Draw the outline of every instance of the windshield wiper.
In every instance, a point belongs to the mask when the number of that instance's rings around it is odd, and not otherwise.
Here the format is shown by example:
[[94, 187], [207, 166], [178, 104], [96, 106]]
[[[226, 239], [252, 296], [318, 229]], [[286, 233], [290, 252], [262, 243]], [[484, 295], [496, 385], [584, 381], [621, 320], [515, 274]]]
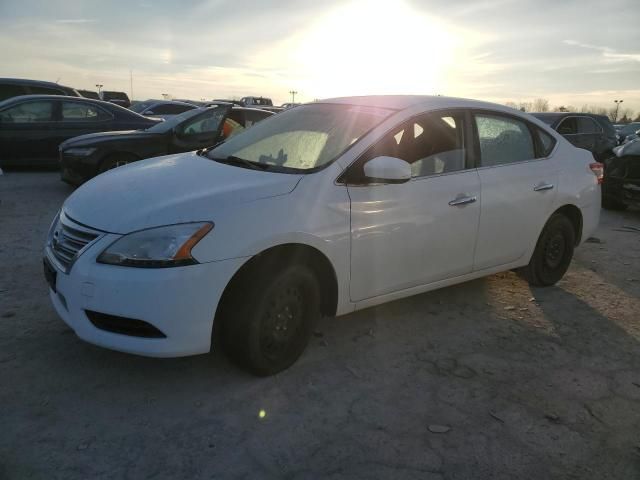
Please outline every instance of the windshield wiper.
[[255, 162], [249, 160], [234, 156], [229, 156], [225, 158], [218, 158], [208, 157], [213, 160], [221, 163], [225, 163], [232, 164], [256, 170], [261, 170], [263, 171], [268, 169], [272, 166], [266, 164]]

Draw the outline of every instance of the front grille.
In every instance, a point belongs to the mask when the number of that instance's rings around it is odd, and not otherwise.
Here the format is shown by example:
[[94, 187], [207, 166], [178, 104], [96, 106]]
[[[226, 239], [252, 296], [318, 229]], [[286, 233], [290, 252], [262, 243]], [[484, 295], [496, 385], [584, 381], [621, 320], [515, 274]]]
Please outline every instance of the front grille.
[[60, 266], [64, 268], [67, 273], [75, 260], [89, 244], [95, 240], [100, 236], [101, 232], [86, 227], [78, 224], [61, 213], [51, 233], [49, 244], [51, 252]]
[[166, 334], [147, 322], [140, 320], [123, 317], [87, 310], [84, 311], [90, 321], [96, 328], [110, 332], [124, 335], [148, 338], [166, 338]]

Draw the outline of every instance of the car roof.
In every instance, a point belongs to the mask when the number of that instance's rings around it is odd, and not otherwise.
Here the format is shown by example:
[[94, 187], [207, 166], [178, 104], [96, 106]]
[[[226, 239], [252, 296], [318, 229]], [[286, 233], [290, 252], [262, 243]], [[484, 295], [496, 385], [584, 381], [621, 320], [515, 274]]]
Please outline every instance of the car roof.
[[463, 98], [441, 96], [421, 95], [372, 95], [370, 96], [360, 96], [342, 97], [320, 100], [315, 103], [334, 104], [341, 104], [363, 106], [396, 110], [402, 110], [419, 106], [427, 109], [450, 108], [476, 108], [481, 109], [485, 108], [493, 110], [501, 110], [508, 113], [521, 112], [509, 107], [493, 103]]
[[276, 114], [275, 113], [271, 111], [259, 108], [250, 107], [234, 106], [233, 105], [232, 110], [237, 111], [247, 111], [251, 112], [252, 111], [271, 114], [272, 115]]
[[93, 104], [97, 104], [105, 108], [111, 108], [115, 107], [118, 109], [123, 109], [128, 112], [135, 113], [123, 107], [121, 107], [110, 102], [83, 97], [71, 97], [56, 95], [33, 94], [35, 95], [24, 95], [12, 97], [1, 102], [0, 103], [0, 107], [24, 100], [53, 100], [71, 102], [80, 103], [84, 102]]
[[31, 85], [38, 86], [36, 85], [45, 86], [63, 88], [74, 90], [74, 88], [59, 84], [54, 82], [38, 80], [27, 79], [11, 78], [0, 78], [0, 83], [4, 83], [6, 84], [11, 83], [18, 84]]
[[139, 103], [143, 103], [164, 104], [171, 104], [187, 106], [194, 107], [198, 107], [195, 104], [183, 101], [173, 100], [163, 100], [149, 99], [147, 100], [137, 102]]

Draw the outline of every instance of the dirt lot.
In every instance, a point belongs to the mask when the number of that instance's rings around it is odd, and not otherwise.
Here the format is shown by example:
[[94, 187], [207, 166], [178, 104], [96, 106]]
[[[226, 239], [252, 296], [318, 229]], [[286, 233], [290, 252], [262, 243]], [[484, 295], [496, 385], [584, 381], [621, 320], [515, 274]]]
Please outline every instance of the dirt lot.
[[604, 213], [596, 239], [580, 248], [568, 275], [555, 288], [533, 289], [513, 273], [502, 274], [322, 322], [307, 352], [293, 368], [273, 378], [255, 379], [232, 365], [220, 353], [183, 359], [147, 359], [100, 349], [80, 341], [57, 317], [49, 303], [41, 268], [41, 248], [50, 220], [71, 190], [51, 172], [6, 173], [0, 177], [0, 478], [87, 479], [323, 478], [462, 479], [640, 479], [640, 232], [622, 226], [640, 227], [640, 212]]

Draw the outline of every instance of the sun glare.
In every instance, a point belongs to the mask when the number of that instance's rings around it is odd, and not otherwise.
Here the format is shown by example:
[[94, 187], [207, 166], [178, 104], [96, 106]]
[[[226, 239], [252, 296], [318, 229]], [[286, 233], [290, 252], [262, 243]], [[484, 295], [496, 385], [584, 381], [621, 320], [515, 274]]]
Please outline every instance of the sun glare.
[[338, 8], [316, 21], [297, 39], [292, 61], [302, 70], [307, 90], [316, 92], [320, 96], [359, 94], [409, 93], [436, 94], [441, 89], [447, 66], [453, 63], [456, 46], [456, 36], [443, 24], [418, 12], [402, 1], [358, 1]]

